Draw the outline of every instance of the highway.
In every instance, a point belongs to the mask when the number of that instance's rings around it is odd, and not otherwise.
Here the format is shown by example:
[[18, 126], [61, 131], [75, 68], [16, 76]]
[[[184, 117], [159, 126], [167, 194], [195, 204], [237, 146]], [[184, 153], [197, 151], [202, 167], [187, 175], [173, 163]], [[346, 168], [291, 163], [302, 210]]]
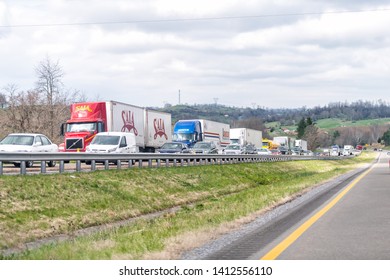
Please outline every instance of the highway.
[[390, 156], [383, 152], [378, 156], [378, 161], [368, 168], [357, 170], [352, 174], [326, 184], [290, 203], [274, 210], [239, 231], [206, 245], [203, 250], [199, 249], [189, 253], [185, 258], [190, 259], [260, 259], [271, 260], [275, 259], [284, 260], [390, 260], [390, 182], [390, 171], [389, 164]]

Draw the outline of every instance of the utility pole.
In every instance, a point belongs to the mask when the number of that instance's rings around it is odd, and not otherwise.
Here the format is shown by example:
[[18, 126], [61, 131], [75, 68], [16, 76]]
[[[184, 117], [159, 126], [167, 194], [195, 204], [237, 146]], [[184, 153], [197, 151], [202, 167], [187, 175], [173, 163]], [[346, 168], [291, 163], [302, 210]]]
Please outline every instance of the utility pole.
[[180, 106], [181, 103], [181, 95], [180, 90], [179, 88], [178, 95], [178, 102]]

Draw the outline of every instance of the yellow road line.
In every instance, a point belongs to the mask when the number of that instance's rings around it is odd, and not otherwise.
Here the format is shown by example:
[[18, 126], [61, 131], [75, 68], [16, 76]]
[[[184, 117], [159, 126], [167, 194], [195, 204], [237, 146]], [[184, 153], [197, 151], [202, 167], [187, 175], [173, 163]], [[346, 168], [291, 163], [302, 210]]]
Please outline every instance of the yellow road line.
[[281, 242], [267, 253], [267, 254], [262, 257], [261, 260], [274, 260], [285, 250], [293, 243], [308, 229], [319, 219], [329, 210], [344, 196], [364, 177], [372, 170], [374, 166], [373, 166], [358, 177], [346, 188], [340, 193], [330, 202], [305, 222], [297, 229]]

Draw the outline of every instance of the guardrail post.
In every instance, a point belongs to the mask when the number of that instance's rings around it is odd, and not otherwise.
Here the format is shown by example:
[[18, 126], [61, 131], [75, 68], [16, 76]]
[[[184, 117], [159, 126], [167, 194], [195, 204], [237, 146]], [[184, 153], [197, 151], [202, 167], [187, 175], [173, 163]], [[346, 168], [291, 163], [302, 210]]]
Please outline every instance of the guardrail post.
[[184, 159], [181, 159], [180, 162], [180, 166], [182, 166], [183, 168], [184, 164]]
[[110, 169], [109, 168], [109, 161], [107, 160], [104, 161], [105, 169], [106, 170]]
[[79, 172], [81, 171], [81, 162], [82, 161], [78, 160], [76, 162], [76, 171]]
[[41, 173], [46, 173], [46, 162], [45, 161], [41, 161]]
[[20, 174], [22, 175], [26, 175], [26, 161], [21, 161], [20, 166]]
[[169, 159], [166, 159], [165, 162], [165, 166], [168, 167], [169, 167]]
[[161, 165], [161, 159], [157, 159], [157, 167], [158, 169]]
[[117, 164], [117, 169], [121, 169], [121, 160], [117, 160], [116, 162]]
[[143, 168], [142, 167], [143, 162], [141, 158], [138, 162], [138, 163], [139, 168]]
[[96, 169], [96, 161], [95, 160], [91, 160], [91, 171], [95, 171]]
[[132, 168], [133, 164], [133, 160], [129, 160], [128, 163], [128, 168]]
[[177, 161], [176, 157], [173, 161], [173, 166], [176, 167], [177, 165]]
[[63, 173], [65, 168], [64, 167], [64, 163], [65, 165], [64, 160], [61, 160], [59, 163], [59, 173]]
[[1, 160], [0, 165], [0, 175], [3, 175], [3, 163]]
[[150, 158], [148, 161], [148, 167], [151, 168], [152, 166], [152, 161]]

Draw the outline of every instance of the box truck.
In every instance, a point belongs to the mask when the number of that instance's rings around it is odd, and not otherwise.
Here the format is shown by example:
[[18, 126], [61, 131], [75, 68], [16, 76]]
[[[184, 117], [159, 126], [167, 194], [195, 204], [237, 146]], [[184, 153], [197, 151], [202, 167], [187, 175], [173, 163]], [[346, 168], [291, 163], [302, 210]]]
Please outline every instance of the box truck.
[[291, 151], [293, 147], [292, 139], [290, 137], [286, 136], [279, 136], [273, 138], [273, 141], [279, 144], [280, 145], [278, 149], [280, 150], [281, 154], [291, 154]]
[[346, 156], [348, 156], [353, 155], [354, 149], [352, 145], [344, 145], [343, 151], [343, 155]]
[[217, 147], [220, 150], [230, 144], [230, 125], [228, 124], [202, 119], [193, 119], [191, 120], [180, 120], [175, 123], [173, 131], [173, 141], [181, 142], [187, 144], [188, 147], [192, 148], [194, 144], [201, 141], [208, 142], [214, 142]]
[[308, 149], [307, 145], [307, 141], [306, 140], [298, 139], [294, 141], [294, 147], [297, 148], [298, 148], [303, 151], [307, 151]]
[[70, 152], [85, 152], [86, 148], [98, 132], [130, 132], [134, 134], [136, 139], [136, 144], [140, 152], [153, 152], [160, 147], [166, 142], [170, 142], [172, 138], [171, 119], [171, 114], [152, 110], [132, 105], [114, 101], [107, 101], [105, 102], [92, 102], [76, 103], [71, 105], [71, 115], [69, 120], [61, 126], [61, 133], [64, 137], [64, 143], [60, 144], [59, 151]]
[[261, 148], [262, 146], [262, 131], [246, 128], [231, 128], [230, 131], [230, 138], [231, 144], [238, 144], [242, 146], [249, 144], [253, 145], [257, 148]]
[[306, 140], [298, 139], [294, 141], [294, 146], [292, 150], [292, 154], [295, 155], [304, 155], [307, 151], [307, 142]]

